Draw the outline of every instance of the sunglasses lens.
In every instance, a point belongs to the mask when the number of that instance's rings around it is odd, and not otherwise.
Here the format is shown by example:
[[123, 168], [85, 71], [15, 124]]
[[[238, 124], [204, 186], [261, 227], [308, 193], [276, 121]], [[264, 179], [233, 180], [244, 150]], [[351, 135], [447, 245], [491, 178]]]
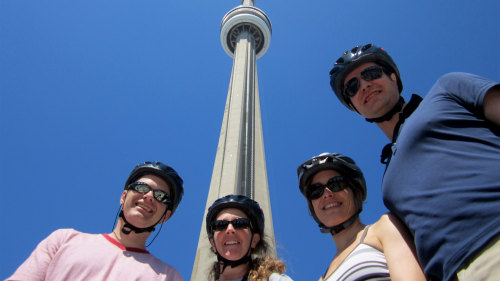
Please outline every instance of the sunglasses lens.
[[250, 220], [245, 218], [240, 218], [232, 221], [231, 223], [235, 229], [245, 229], [250, 227]]
[[168, 195], [165, 191], [161, 190], [154, 190], [153, 196], [154, 194], [155, 199], [162, 203], [168, 203], [170, 200]]
[[361, 72], [361, 77], [366, 81], [372, 81], [381, 78], [383, 73], [383, 69], [381, 67], [377, 66], [372, 66], [367, 68]]
[[229, 224], [229, 221], [223, 220], [215, 220], [212, 225], [212, 229], [215, 231], [222, 231], [226, 229]]
[[345, 84], [344, 88], [344, 92], [345, 96], [350, 97], [348, 98], [354, 97], [359, 89], [359, 81], [356, 77], [351, 79]]
[[142, 184], [135, 184], [134, 186], [133, 184], [133, 189], [138, 192], [145, 194], [151, 190], [151, 189], [148, 185]]
[[341, 177], [334, 177], [329, 180], [326, 185], [332, 192], [337, 192], [347, 188], [347, 185], [343, 177], [339, 176]]
[[318, 183], [311, 185], [306, 191], [306, 195], [309, 200], [314, 200], [320, 198], [323, 194], [325, 186], [325, 185]]

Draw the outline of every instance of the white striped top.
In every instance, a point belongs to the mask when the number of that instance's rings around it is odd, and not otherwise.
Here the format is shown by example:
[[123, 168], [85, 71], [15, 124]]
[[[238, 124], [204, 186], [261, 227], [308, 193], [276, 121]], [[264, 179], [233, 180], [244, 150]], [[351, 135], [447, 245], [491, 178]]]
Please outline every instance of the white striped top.
[[377, 280], [381, 281], [386, 280], [390, 280], [390, 277], [386, 259], [384, 253], [368, 245], [363, 243], [365, 237], [368, 229], [366, 226], [359, 244], [346, 258], [341, 264], [332, 274], [327, 277], [323, 277], [323, 281], [349, 281], [372, 280]]

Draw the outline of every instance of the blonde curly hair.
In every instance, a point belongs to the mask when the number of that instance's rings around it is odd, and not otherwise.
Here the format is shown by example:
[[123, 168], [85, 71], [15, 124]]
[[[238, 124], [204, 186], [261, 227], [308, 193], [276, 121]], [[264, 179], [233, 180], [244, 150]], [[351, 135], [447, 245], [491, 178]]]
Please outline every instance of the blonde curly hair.
[[285, 264], [280, 260], [274, 259], [268, 256], [264, 258], [257, 258], [252, 261], [252, 265], [248, 275], [248, 280], [253, 281], [268, 280], [269, 276], [274, 273], [279, 273], [281, 274], [285, 272], [286, 268]]

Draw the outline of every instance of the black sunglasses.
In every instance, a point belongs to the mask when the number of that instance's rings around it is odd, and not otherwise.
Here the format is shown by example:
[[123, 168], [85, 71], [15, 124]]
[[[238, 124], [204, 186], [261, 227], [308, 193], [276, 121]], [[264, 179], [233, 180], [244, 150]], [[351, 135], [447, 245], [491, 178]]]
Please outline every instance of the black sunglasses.
[[232, 225], [234, 229], [239, 230], [250, 228], [251, 224], [251, 223], [250, 219], [246, 218], [239, 218], [231, 221], [223, 220], [217, 220], [212, 223], [212, 230], [215, 231], [225, 231], [230, 223]]
[[[368, 67], [361, 71], [360, 76], [363, 80], [368, 81], [372, 81], [381, 78], [384, 72], [384, 68], [380, 66], [376, 65], [373, 65]], [[360, 80], [356, 77], [355, 77], [351, 79], [344, 85], [344, 91], [343, 93], [345, 98], [350, 98], [354, 97], [357, 93], [359, 89], [360, 85]]]
[[336, 176], [329, 179], [326, 184], [316, 183], [312, 185], [309, 186], [306, 190], [306, 198], [309, 200], [315, 200], [319, 198], [323, 195], [326, 188], [327, 188], [332, 192], [337, 192], [345, 189], [349, 187], [348, 183], [345, 181], [343, 176]]
[[170, 197], [166, 191], [159, 189], [154, 189], [147, 184], [148, 183], [140, 182], [136, 182], [129, 184], [127, 188], [128, 190], [132, 190], [143, 194], [147, 194], [148, 192], [152, 190], [153, 192], [153, 197], [159, 202], [167, 205], [171, 203], [171, 201]]

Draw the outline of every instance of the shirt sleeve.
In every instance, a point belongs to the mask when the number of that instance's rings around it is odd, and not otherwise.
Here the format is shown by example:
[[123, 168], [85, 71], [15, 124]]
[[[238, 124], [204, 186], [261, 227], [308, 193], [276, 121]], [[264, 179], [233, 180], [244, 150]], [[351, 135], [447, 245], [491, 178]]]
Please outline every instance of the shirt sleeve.
[[483, 118], [483, 105], [484, 97], [489, 89], [499, 84], [491, 80], [473, 74], [467, 73], [455, 72], [446, 74], [439, 78], [429, 93], [446, 93], [457, 100], [459, 104], [467, 108], [482, 118]]
[[61, 229], [55, 231], [37, 245], [35, 249], [28, 258], [15, 272], [12, 276], [5, 280], [38, 280], [43, 281], [45, 278], [47, 270], [52, 260], [57, 253], [59, 248], [64, 242], [65, 238], [71, 230], [67, 229]]

